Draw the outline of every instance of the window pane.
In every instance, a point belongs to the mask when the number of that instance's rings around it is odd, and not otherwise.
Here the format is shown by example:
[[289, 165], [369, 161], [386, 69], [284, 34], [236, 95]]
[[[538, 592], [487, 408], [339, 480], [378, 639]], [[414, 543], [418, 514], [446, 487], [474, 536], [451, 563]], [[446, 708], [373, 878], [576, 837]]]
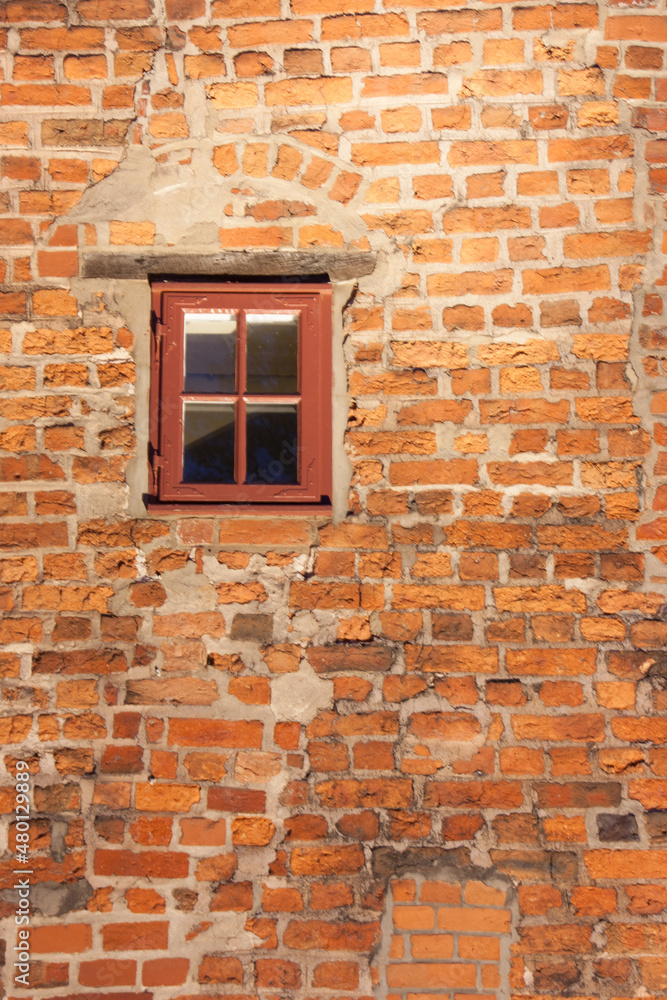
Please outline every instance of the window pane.
[[297, 404], [278, 405], [274, 404], [247, 404], [247, 483], [291, 484], [298, 483], [297, 440]]
[[247, 333], [247, 368], [246, 389], [247, 393], [279, 394], [286, 393], [294, 393], [298, 391], [297, 366], [298, 314], [248, 314], [246, 315]]
[[185, 346], [185, 358], [184, 391], [194, 393], [234, 393], [236, 387], [235, 371], [236, 349], [236, 318], [233, 314], [191, 313], [184, 316]]
[[235, 406], [230, 403], [196, 402], [185, 401], [184, 406], [183, 435], [183, 481], [193, 483], [234, 483]]

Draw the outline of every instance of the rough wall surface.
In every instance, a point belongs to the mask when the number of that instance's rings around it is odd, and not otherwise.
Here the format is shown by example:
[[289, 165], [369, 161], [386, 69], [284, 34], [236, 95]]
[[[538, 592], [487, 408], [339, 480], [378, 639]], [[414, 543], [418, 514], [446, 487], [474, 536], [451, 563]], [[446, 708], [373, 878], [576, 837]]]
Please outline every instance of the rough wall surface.
[[[623, 5], [502, 0], [3, 0], [5, 46], [0, 90], [3, 398], [0, 405], [2, 658], [2, 915], [6, 932], [5, 995], [172, 1000], [194, 996], [423, 999], [430, 996], [656, 996], [667, 989], [667, 763], [664, 677], [667, 460], [662, 195], [667, 185], [666, 15], [661, 1]], [[304, 253], [351, 277], [346, 261], [362, 259], [336, 342], [349, 393], [334, 449], [343, 504], [335, 518], [145, 511], [149, 270], [176, 273], [188, 263], [230, 274], [304, 268]], [[15, 982], [17, 831], [14, 780], [19, 760], [31, 771], [30, 986]]]

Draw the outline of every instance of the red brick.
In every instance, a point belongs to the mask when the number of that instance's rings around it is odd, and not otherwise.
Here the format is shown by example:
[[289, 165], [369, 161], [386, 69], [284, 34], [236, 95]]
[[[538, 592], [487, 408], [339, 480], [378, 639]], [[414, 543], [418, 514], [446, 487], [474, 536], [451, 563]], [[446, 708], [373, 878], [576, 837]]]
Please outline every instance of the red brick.
[[301, 971], [298, 963], [280, 959], [258, 959], [255, 963], [255, 969], [257, 985], [261, 988], [286, 989], [301, 987]]
[[107, 958], [80, 962], [79, 969], [79, 983], [84, 986], [105, 988], [109, 986], [135, 986], [136, 980], [137, 964], [135, 960], [125, 959], [114, 959]]
[[169, 742], [178, 746], [192, 746], [251, 747], [260, 748], [262, 744], [262, 722], [230, 721], [206, 719], [172, 718], [169, 722]]
[[61, 952], [74, 954], [86, 951], [92, 946], [92, 929], [90, 924], [80, 923], [62, 923], [58, 925], [37, 927], [31, 930], [30, 941], [31, 951], [40, 954], [55, 952]]
[[324, 921], [312, 920], [310, 921], [290, 921], [285, 929], [283, 939], [286, 946], [296, 950], [309, 950], [313, 948], [328, 951], [342, 951], [367, 953], [379, 942], [380, 928], [378, 922], [354, 922], [332, 923]]
[[240, 985], [243, 981], [243, 967], [240, 960], [235, 957], [222, 957], [215, 955], [205, 955], [199, 967], [198, 981], [203, 984], [224, 984], [231, 983]]
[[150, 921], [138, 923], [110, 923], [102, 927], [102, 934], [103, 946], [106, 951], [145, 950], [166, 950], [168, 946], [168, 933], [169, 923], [162, 921]]
[[507, 782], [461, 782], [442, 782], [430, 781], [426, 783], [424, 803], [427, 807], [446, 805], [455, 808], [475, 806], [485, 808], [508, 808], [521, 805], [523, 798], [520, 784]]
[[188, 859], [186, 854], [173, 852], [155, 852], [147, 851], [135, 853], [128, 851], [106, 850], [102, 849], [95, 852], [95, 873], [101, 875], [130, 875], [136, 877], [155, 877], [160, 878], [173, 877], [177, 878], [186, 877], [188, 870]]
[[322, 962], [315, 967], [313, 974], [313, 987], [343, 990], [353, 990], [358, 987], [359, 979], [359, 966], [353, 962], [338, 961], [336, 962]]
[[590, 939], [590, 929], [585, 926], [564, 924], [557, 925], [524, 928], [520, 932], [521, 942], [518, 950], [523, 953], [573, 953], [580, 954], [588, 952], [593, 948]]
[[184, 983], [188, 974], [190, 963], [189, 958], [177, 958], [169, 957], [144, 961], [142, 968], [142, 984], [149, 987], [154, 986], [177, 986]]

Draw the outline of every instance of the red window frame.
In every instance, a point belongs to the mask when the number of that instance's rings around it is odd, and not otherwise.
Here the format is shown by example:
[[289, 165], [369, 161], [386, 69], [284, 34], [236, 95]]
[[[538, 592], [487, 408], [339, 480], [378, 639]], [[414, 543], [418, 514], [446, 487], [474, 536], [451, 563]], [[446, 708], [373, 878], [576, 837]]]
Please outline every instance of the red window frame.
[[[321, 284], [199, 283], [164, 281], [152, 285], [153, 326], [151, 370], [150, 437], [152, 477], [152, 500], [163, 503], [259, 505], [329, 505], [331, 492], [331, 406], [332, 384], [331, 345], [331, 286]], [[235, 410], [235, 479], [246, 478], [246, 405], [254, 403], [295, 403], [297, 408], [297, 482], [295, 484], [183, 482], [183, 417], [185, 401], [233, 403]], [[247, 393], [245, 367], [246, 313], [288, 312], [298, 314], [297, 392], [279, 395]], [[184, 391], [185, 315], [195, 312], [236, 314], [236, 384], [234, 393], [194, 393]]]

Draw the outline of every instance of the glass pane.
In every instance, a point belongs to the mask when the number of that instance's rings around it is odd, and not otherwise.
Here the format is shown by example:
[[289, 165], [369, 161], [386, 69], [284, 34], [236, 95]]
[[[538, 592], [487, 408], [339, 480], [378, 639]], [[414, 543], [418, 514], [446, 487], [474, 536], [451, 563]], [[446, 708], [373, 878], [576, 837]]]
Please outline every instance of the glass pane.
[[236, 339], [236, 318], [233, 314], [193, 313], [184, 316], [185, 352], [184, 391], [192, 393], [234, 393], [236, 388], [235, 381]]
[[298, 482], [297, 442], [297, 404], [278, 405], [274, 404], [247, 404], [247, 483], [293, 484]]
[[298, 314], [247, 314], [246, 316], [247, 332], [247, 367], [246, 392], [251, 393], [278, 394], [298, 392], [297, 370]]
[[183, 481], [191, 483], [234, 483], [235, 405], [230, 403], [199, 402], [185, 401], [184, 406], [183, 435]]

